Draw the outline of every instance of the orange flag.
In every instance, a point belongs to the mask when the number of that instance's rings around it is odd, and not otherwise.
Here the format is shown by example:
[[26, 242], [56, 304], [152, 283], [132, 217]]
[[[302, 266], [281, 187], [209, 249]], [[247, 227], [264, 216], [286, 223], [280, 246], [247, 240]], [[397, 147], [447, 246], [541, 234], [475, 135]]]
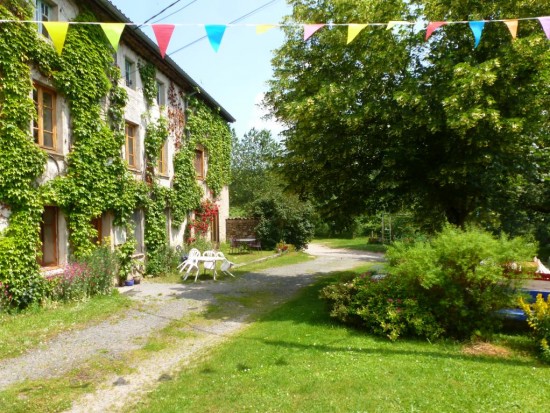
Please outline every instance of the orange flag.
[[518, 20], [516, 19], [512, 20], [505, 20], [504, 22], [508, 27], [513, 39], [516, 39], [518, 27]]
[[67, 33], [69, 25], [69, 22], [43, 22], [44, 27], [46, 27], [47, 31], [53, 42], [55, 48], [58, 54], [61, 55], [66, 38]]

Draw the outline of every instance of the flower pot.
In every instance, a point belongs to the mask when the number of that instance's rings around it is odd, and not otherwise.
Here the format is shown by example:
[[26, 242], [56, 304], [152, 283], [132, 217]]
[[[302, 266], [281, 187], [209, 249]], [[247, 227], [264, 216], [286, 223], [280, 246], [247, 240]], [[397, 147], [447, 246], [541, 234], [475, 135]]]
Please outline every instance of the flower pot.
[[140, 284], [141, 280], [141, 278], [139, 277], [137, 277], [133, 279], [134, 283], [134, 285], [136, 285]]
[[134, 281], [133, 279], [131, 280], [126, 280], [124, 284], [126, 286], [132, 286], [134, 285]]

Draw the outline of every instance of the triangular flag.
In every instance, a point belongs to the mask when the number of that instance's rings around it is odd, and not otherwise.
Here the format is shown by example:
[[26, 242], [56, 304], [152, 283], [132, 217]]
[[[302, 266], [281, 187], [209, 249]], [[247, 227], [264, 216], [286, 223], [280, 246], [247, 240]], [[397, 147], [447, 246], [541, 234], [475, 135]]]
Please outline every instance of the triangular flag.
[[479, 45], [484, 27], [485, 23], [484, 21], [471, 21], [470, 20], [469, 25], [474, 35], [475, 41], [475, 49]]
[[439, 21], [437, 22], [430, 22], [426, 30], [426, 35], [425, 40], [427, 41], [431, 36], [434, 31], [440, 27], [445, 25], [448, 23], [443, 21]]
[[347, 44], [351, 43], [355, 38], [368, 24], [348, 24], [348, 29]]
[[405, 21], [389, 21], [388, 26], [387, 24], [386, 30], [391, 30], [394, 26], [402, 24], [410, 24], [409, 22]]
[[265, 33], [270, 30], [278, 26], [271, 24], [260, 24], [256, 26], [256, 34], [261, 34]]
[[216, 53], [219, 49], [220, 45], [227, 25], [206, 25], [205, 28], [209, 40], [211, 45]]
[[538, 19], [548, 39], [550, 39], [550, 17], [540, 17]]
[[118, 50], [119, 41], [123, 31], [125, 27], [125, 23], [101, 23], [101, 26], [107, 38], [115, 51]]
[[175, 25], [171, 24], [152, 24], [152, 28], [154, 32], [161, 55], [164, 58], [171, 38], [175, 27]]
[[304, 41], [311, 37], [314, 33], [326, 25], [324, 24], [306, 24], [303, 26], [304, 32]]
[[58, 54], [61, 55], [65, 41], [69, 25], [68, 22], [45, 22], [41, 22], [46, 28], [49, 35], [53, 42], [55, 48]]
[[516, 39], [518, 27], [518, 20], [516, 19], [512, 20], [504, 20], [504, 22], [508, 27], [513, 39]]

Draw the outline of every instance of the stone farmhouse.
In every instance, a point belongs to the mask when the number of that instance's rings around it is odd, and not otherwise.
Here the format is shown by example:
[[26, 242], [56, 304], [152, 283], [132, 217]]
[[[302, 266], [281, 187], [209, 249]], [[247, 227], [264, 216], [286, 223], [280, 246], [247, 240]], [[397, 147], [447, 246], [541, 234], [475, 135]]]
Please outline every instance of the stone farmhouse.
[[[132, 239], [134, 247], [133, 257], [147, 260], [164, 245], [177, 246], [184, 242], [188, 225], [197, 209], [208, 200], [217, 210], [206, 236], [213, 242], [225, 242], [225, 223], [229, 213], [228, 182], [232, 116], [222, 107], [168, 56], [162, 57], [158, 45], [107, 0], [9, 0], [0, 2], [0, 19], [9, 21], [0, 25], [0, 37], [3, 48], [13, 47], [8, 57], [3, 49], [0, 61], [0, 140], [4, 161], [0, 167], [0, 280], [12, 284], [22, 281], [17, 274], [58, 271], [74, 256], [84, 255], [103, 239], [114, 248]], [[57, 53], [47, 22], [70, 22], [62, 52]], [[116, 51], [97, 23], [126, 23]], [[16, 104], [31, 110], [27, 111], [7, 111]], [[23, 88], [7, 82], [18, 77]], [[28, 68], [27, 76], [20, 63]]]

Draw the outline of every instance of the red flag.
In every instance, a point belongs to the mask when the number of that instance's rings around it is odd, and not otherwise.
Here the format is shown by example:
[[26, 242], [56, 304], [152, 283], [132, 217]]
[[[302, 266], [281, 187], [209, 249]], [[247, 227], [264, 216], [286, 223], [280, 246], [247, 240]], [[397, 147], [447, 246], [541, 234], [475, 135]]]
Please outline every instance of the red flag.
[[164, 58], [166, 51], [174, 30], [175, 25], [169, 24], [153, 24], [152, 26], [160, 51], [162, 57]]
[[447, 24], [448, 23], [443, 21], [440, 21], [436, 22], [430, 22], [427, 28], [426, 32], [426, 36], [425, 40], [427, 41], [435, 30], [438, 28]]

